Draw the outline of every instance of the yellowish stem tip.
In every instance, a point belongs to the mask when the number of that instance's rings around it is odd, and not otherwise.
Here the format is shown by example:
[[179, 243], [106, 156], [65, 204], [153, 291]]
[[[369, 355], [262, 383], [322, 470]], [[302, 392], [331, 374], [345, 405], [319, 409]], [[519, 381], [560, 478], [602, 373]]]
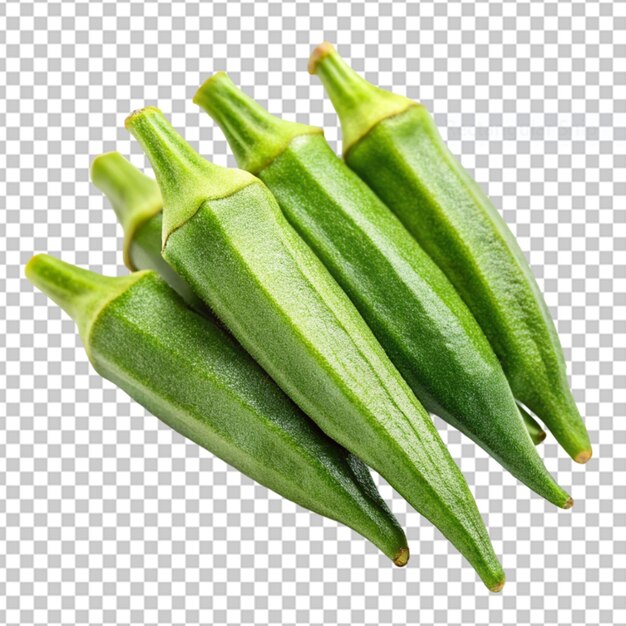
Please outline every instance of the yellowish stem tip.
[[588, 450], [584, 450], [577, 454], [575, 458], [574, 457], [575, 462], [582, 464], [586, 463], [591, 459], [592, 455], [592, 451], [593, 450], [589, 449]]
[[502, 580], [492, 587], [490, 587], [490, 591], [496, 593], [500, 592], [503, 588], [505, 584], [506, 580], [504, 577]]
[[227, 72], [222, 71], [218, 71], [212, 75], [206, 80], [202, 84], [198, 89], [195, 94], [192, 101], [196, 104], [200, 104], [203, 98], [205, 90], [214, 82], [225, 77], [228, 78]]
[[129, 128], [136, 117], [139, 117], [151, 112], [155, 112], [160, 113], [160, 110], [156, 107], [152, 106], [148, 106], [143, 108], [135, 110], [128, 115], [125, 120], [124, 124], [126, 128]]
[[410, 555], [408, 547], [403, 547], [396, 556], [393, 560], [394, 564], [399, 567], [402, 567], [406, 565], [409, 559], [409, 555]]
[[313, 51], [310, 57], [308, 65], [308, 69], [309, 73], [313, 75], [316, 74], [317, 66], [320, 60], [329, 54], [335, 51], [334, 46], [328, 42], [324, 42], [316, 47]]
[[26, 278], [28, 278], [30, 281], [33, 275], [33, 270], [38, 264], [46, 255], [39, 253], [31, 257], [25, 266], [24, 270]]
[[574, 501], [572, 497], [569, 497], [565, 503], [562, 507], [564, 509], [569, 509], [573, 507], [574, 503]]

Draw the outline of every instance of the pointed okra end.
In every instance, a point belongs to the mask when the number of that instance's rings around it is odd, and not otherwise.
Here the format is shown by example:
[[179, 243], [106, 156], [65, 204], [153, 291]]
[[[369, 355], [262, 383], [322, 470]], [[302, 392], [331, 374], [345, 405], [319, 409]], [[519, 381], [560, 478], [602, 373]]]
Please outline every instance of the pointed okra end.
[[576, 463], [585, 464], [592, 458], [592, 447], [588, 431], [565, 378], [559, 386], [555, 386], [552, 395], [544, 390], [543, 405], [538, 406], [535, 412], [549, 428], [561, 446]]
[[504, 586], [506, 581], [506, 577], [503, 569], [497, 557], [493, 551], [493, 547], [488, 547], [485, 553], [478, 555], [473, 555], [477, 558], [469, 558], [469, 555], [465, 555], [468, 559], [485, 586], [492, 592], [500, 592]]
[[393, 560], [394, 564], [399, 567], [405, 567], [408, 562], [410, 554], [408, 547], [404, 547], [400, 549], [400, 550]]
[[163, 246], [171, 233], [189, 220], [205, 201], [230, 195], [256, 180], [251, 175], [241, 170], [223, 168], [211, 163], [200, 156], [174, 129], [159, 109], [151, 106], [131, 113], [124, 124], [134, 137], [138, 140], [152, 164], [163, 200]]
[[132, 271], [136, 270], [130, 255], [130, 248], [137, 230], [147, 221], [161, 211], [163, 205], [160, 191], [157, 182], [144, 174], [118, 152], [110, 152], [96, 157], [91, 166], [91, 177], [94, 185], [104, 193], [111, 204], [124, 231], [124, 261], [128, 269]]
[[578, 412], [576, 412], [579, 421], [575, 422], [572, 420], [573, 424], [569, 424], [570, 431], [560, 437], [556, 437], [564, 448], [575, 462], [581, 464], [586, 464], [592, 457], [593, 453], [588, 433]]
[[301, 135], [318, 134], [323, 131], [318, 128], [281, 119], [272, 115], [254, 100], [241, 91], [225, 72], [218, 72], [207, 80], [198, 90], [192, 100], [208, 113], [222, 129], [240, 167], [254, 174], [258, 173], [268, 165], [286, 149], [294, 138]]
[[31, 258], [25, 268], [26, 277], [31, 283], [49, 297], [71, 316], [76, 323], [86, 349], [89, 355], [89, 332], [94, 322], [105, 305], [122, 293], [143, 276], [147, 272], [139, 272], [123, 277], [107, 277], [72, 265], [46, 254], [38, 254]]
[[408, 108], [417, 104], [408, 98], [386, 91], [371, 84], [364, 79], [345, 63], [331, 43], [325, 42], [313, 51], [309, 63], [309, 72], [319, 76], [340, 119], [343, 136], [343, 151], [344, 155], [377, 124], [387, 118], [401, 113]]

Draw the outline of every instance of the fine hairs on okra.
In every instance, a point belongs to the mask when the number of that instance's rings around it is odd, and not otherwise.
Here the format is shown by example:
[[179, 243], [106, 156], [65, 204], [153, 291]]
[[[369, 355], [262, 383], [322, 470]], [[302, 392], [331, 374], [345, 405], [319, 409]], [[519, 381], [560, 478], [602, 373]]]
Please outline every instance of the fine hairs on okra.
[[426, 413], [383, 350], [354, 306], [311, 250], [287, 222], [273, 196], [261, 181], [245, 171], [221, 168], [203, 159], [181, 138], [157, 109], [150, 107], [131, 114], [125, 124], [145, 150], [155, 172], [163, 198], [163, 256], [211, 308], [243, 346], [297, 404], [331, 437], [382, 475], [410, 503], [441, 530], [474, 567], [489, 589], [500, 591], [505, 578], [469, 488]]
[[107, 277], [73, 266], [47, 255], [37, 255], [26, 266], [26, 277], [60, 306], [76, 321], [81, 338], [91, 363], [100, 375], [113, 382], [174, 430], [198, 444], [260, 483], [306, 508], [346, 524], [371, 541], [399, 566], [406, 564], [409, 554], [404, 532], [381, 498], [365, 465], [322, 433], [280, 390], [268, 376], [233, 339], [208, 317], [195, 312], [154, 272], [148, 270], [117, 278]]
[[360, 176], [398, 217], [423, 248], [441, 268], [466, 303], [489, 340], [501, 363], [515, 397], [541, 419], [571, 457], [579, 463], [586, 463], [593, 454], [588, 434], [569, 387], [563, 353], [555, 327], [534, 276], [511, 231], [486, 195], [450, 152], [441, 138], [431, 116], [424, 106], [404, 97], [375, 87], [356, 74], [341, 58], [331, 44], [322, 44], [312, 53], [309, 71], [319, 76], [339, 116], [343, 133], [343, 150], [346, 163]]
[[225, 134], [240, 166], [259, 177], [275, 196], [285, 216], [346, 292], [410, 387], [424, 406], [464, 432], [530, 488], [561, 508], [571, 508], [572, 498], [553, 480], [536, 451], [496, 355], [469, 310], [446, 277], [381, 201], [331, 150], [320, 129], [283, 120], [272, 115], [238, 89], [222, 71], [205, 81], [193, 99], [213, 117]]

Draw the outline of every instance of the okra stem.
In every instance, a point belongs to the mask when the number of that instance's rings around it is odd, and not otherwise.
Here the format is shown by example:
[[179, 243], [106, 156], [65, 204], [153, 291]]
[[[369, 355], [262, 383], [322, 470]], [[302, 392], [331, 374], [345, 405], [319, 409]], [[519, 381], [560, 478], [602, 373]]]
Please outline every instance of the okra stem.
[[249, 173], [238, 170], [223, 168], [209, 162], [200, 156], [173, 128], [158, 109], [154, 107], [147, 107], [131, 113], [125, 122], [126, 127], [139, 142], [149, 158], [153, 168], [162, 194], [164, 210], [163, 215], [163, 247], [171, 233], [191, 218], [205, 201], [228, 196], [255, 179]]
[[224, 133], [240, 167], [254, 174], [266, 167], [276, 155], [285, 150], [293, 138], [300, 135], [322, 133], [321, 129], [303, 124], [283, 120], [270, 114], [260, 105], [237, 88], [225, 72], [218, 72], [207, 80], [198, 90], [194, 97], [193, 101], [204, 109], [218, 124]]
[[114, 278], [102, 276], [69, 264], [46, 254], [40, 254], [32, 257], [26, 266], [25, 273], [28, 280], [60, 306], [77, 324], [83, 342], [88, 350], [88, 336], [90, 328], [97, 315], [98, 310], [134, 282], [141, 273], [123, 278]]
[[327, 92], [340, 119], [343, 136], [343, 151], [344, 155], [376, 124], [386, 118], [400, 113], [412, 106], [416, 106], [415, 102], [406, 97], [383, 90], [373, 85], [360, 76], [348, 65], [343, 60], [331, 44], [325, 41], [313, 51], [309, 63], [309, 72], [319, 76]]

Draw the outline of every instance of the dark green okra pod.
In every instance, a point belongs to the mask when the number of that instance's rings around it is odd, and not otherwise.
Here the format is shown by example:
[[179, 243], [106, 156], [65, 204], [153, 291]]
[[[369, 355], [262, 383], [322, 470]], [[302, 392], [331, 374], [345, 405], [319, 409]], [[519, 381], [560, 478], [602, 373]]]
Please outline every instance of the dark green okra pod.
[[505, 578], [471, 493], [431, 421], [352, 304], [315, 255], [284, 218], [273, 196], [263, 183], [247, 172], [218, 167], [204, 160], [178, 135], [157, 109], [149, 108], [133, 113], [125, 123], [147, 153], [157, 177], [164, 201], [164, 257], [235, 335], [244, 347], [311, 418], [330, 436], [379, 472], [418, 510], [442, 531], [471, 563], [491, 590], [501, 590]]
[[47, 255], [37, 255], [25, 268], [28, 279], [64, 309], [76, 322], [89, 359], [100, 375], [113, 382], [169, 426], [267, 487], [303, 506], [349, 526], [370, 540], [399, 565], [404, 565], [408, 559], [408, 550], [404, 533], [378, 493], [367, 468], [360, 461], [330, 440], [284, 395], [265, 373], [232, 338], [209, 319], [192, 311], [169, 286], [151, 270], [116, 278], [104, 277], [68, 264]]
[[319, 129], [276, 118], [239, 90], [223, 72], [205, 81], [194, 100], [209, 112], [226, 134], [240, 166], [258, 176], [271, 190], [288, 220], [318, 256], [351, 299], [409, 385], [424, 405], [472, 438], [522, 482], [557, 506], [569, 508], [573, 500], [555, 483], [535, 449], [500, 364], [478, 324], [443, 273], [379, 199], [331, 150]]
[[551, 317], [532, 272], [512, 233], [489, 199], [449, 151], [439, 134], [432, 118], [423, 105], [371, 85], [346, 65], [329, 43], [314, 50], [309, 69], [320, 76], [342, 123], [345, 161], [396, 214], [424, 249], [442, 269], [463, 298], [487, 336], [504, 369], [515, 397], [540, 418], [575, 461], [585, 464], [592, 455], [589, 437], [569, 387], [562, 349]]

